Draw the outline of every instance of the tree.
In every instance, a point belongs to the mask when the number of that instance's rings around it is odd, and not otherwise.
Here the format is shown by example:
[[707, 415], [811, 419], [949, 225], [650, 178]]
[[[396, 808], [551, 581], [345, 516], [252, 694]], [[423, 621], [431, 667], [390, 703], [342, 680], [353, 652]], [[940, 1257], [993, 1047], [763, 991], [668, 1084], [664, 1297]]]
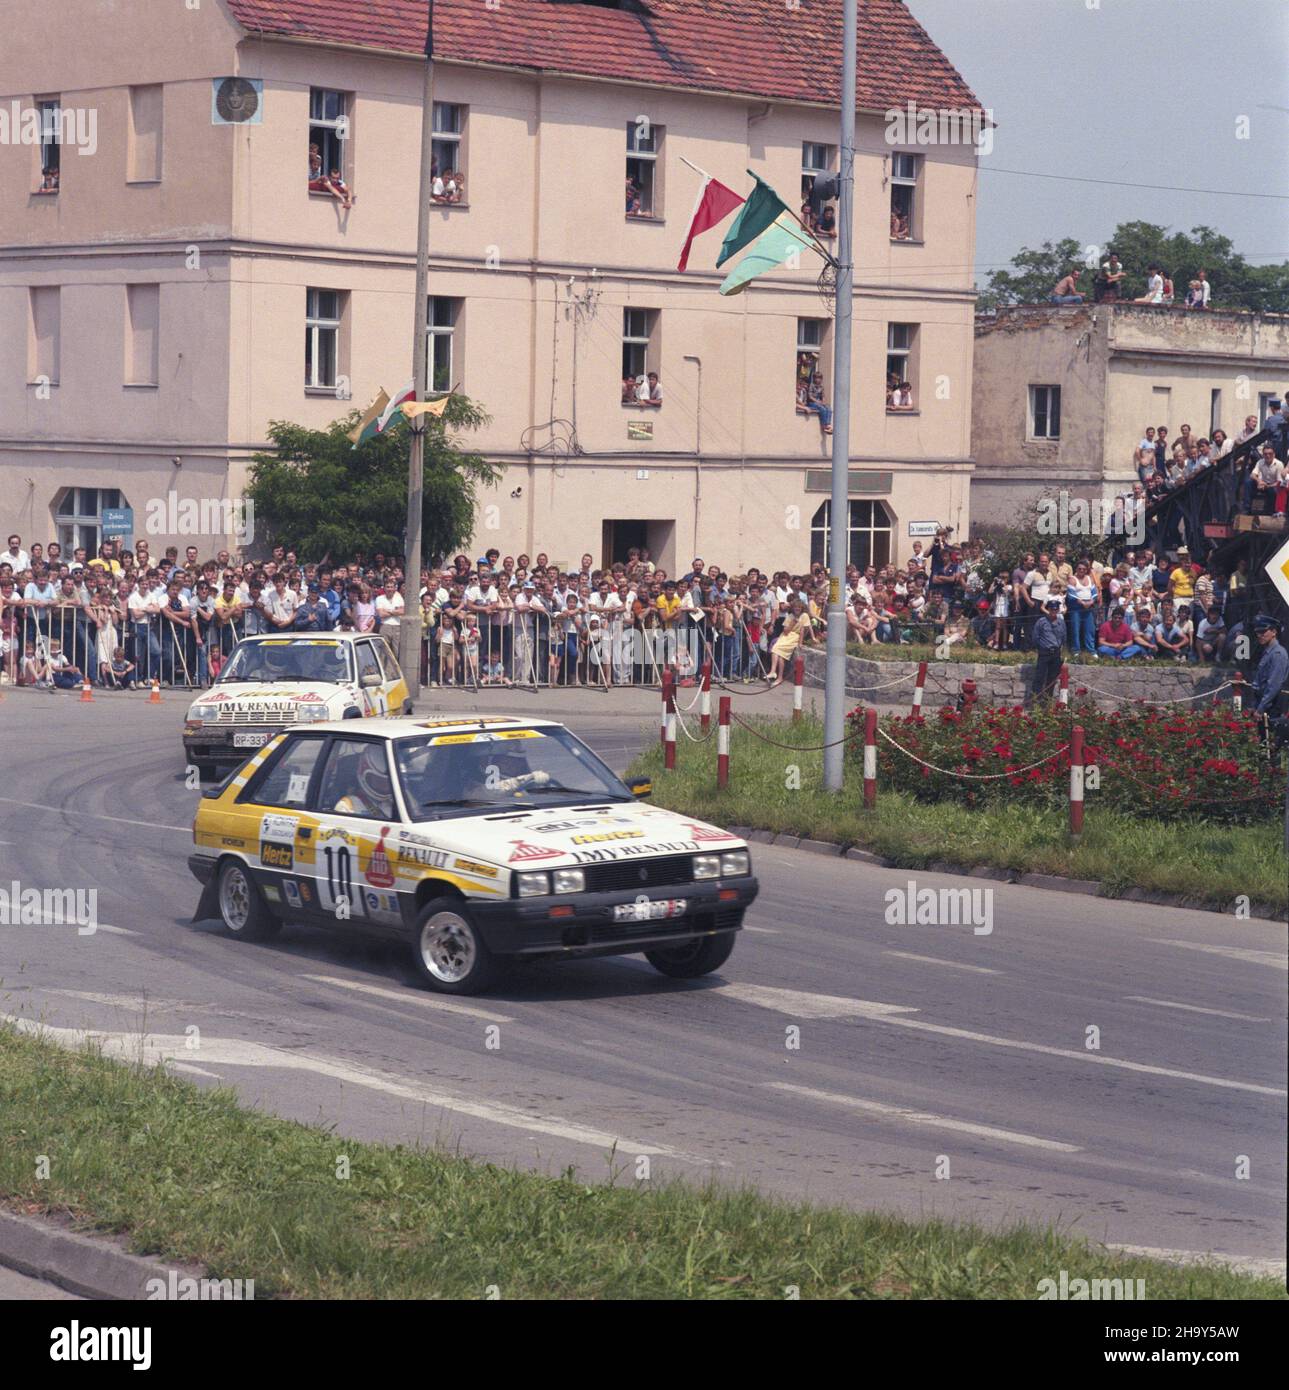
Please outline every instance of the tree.
[[[285, 421], [272, 421], [267, 431], [276, 448], [253, 455], [246, 497], [254, 504], [257, 540], [294, 549], [302, 556], [343, 560], [355, 551], [404, 553], [410, 432], [402, 420], [355, 450], [347, 434], [360, 418], [357, 409], [320, 432]], [[472, 534], [477, 487], [496, 485], [502, 469], [457, 446], [448, 431], [476, 429], [489, 421], [484, 411], [466, 397], [453, 395], [442, 419], [426, 417], [422, 555], [436, 561], [468, 540]]]
[[1280, 313], [1289, 312], [1289, 262], [1259, 267], [1250, 266], [1228, 238], [1203, 224], [1186, 233], [1139, 221], [1121, 223], [1103, 246], [1085, 247], [1070, 237], [1036, 251], [1025, 247], [1012, 260], [1013, 269], [992, 272], [978, 304], [985, 309], [1004, 305], [1046, 303], [1056, 281], [1070, 268], [1084, 268], [1081, 290], [1090, 297], [1093, 279], [1111, 248], [1116, 252], [1129, 275], [1120, 292], [1129, 299], [1146, 294], [1148, 266], [1156, 264], [1173, 280], [1176, 303], [1184, 302], [1190, 280], [1203, 268], [1211, 284], [1213, 307]]

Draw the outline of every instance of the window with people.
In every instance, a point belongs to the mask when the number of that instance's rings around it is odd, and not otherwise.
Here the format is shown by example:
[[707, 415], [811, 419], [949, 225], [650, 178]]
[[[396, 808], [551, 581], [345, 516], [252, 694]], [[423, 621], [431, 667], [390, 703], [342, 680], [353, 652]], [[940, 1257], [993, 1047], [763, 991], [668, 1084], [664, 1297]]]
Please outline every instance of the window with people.
[[663, 398], [663, 391], [657, 367], [658, 355], [658, 310], [628, 307], [623, 309], [621, 404], [660, 408]]
[[913, 387], [915, 354], [918, 325], [904, 323], [889, 323], [888, 328], [886, 371], [886, 408], [888, 412], [908, 412], [916, 409]]
[[920, 240], [918, 189], [922, 160], [922, 156], [905, 153], [895, 153], [891, 155], [890, 176], [890, 239], [894, 241]]
[[347, 148], [350, 132], [350, 94], [331, 89], [311, 88], [310, 97], [308, 187], [310, 192], [335, 198], [346, 211], [352, 207], [355, 199], [346, 180]]
[[835, 178], [836, 150], [834, 146], [813, 142], [803, 142], [801, 178], [801, 222], [817, 236], [832, 237], [836, 235], [836, 185]]
[[662, 177], [661, 156], [664, 130], [641, 115], [626, 124], [626, 156], [625, 209], [627, 217], [658, 218], [662, 216]]
[[795, 382], [795, 400], [797, 413], [817, 416], [824, 434], [833, 433], [832, 411], [825, 398], [825, 370], [824, 357], [828, 331], [828, 320], [800, 317], [797, 321], [797, 336]]
[[431, 201], [440, 205], [460, 205], [466, 203], [465, 162], [465, 137], [467, 110], [465, 106], [457, 103], [434, 102], [433, 118]]

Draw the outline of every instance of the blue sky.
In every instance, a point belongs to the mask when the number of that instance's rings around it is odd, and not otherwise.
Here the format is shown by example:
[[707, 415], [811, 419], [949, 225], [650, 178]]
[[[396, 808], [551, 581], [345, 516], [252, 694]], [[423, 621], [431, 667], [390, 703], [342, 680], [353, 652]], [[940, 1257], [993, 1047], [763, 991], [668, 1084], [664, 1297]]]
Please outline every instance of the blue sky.
[[[1176, 230], [1206, 224], [1225, 234], [1253, 264], [1289, 260], [1289, 199], [1238, 195], [1289, 194], [1289, 3], [1285, 0], [905, 0], [910, 10], [964, 76], [998, 123], [992, 153], [981, 159], [976, 270], [979, 281], [1023, 246], [1072, 235], [1084, 245], [1103, 245], [1119, 221], [1147, 220]], [[1145, 189], [1143, 184], [1229, 191], [1236, 196]], [[1123, 183], [1058, 181], [1003, 171], [1025, 171]], [[1249, 138], [1238, 138], [1244, 120]]]

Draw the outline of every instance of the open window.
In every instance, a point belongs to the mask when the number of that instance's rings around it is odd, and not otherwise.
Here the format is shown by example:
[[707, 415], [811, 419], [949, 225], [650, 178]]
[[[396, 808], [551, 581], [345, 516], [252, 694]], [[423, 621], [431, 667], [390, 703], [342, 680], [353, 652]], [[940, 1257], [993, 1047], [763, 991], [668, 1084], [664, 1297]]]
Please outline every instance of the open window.
[[908, 153], [894, 153], [891, 157], [890, 188], [890, 239], [894, 241], [921, 241], [921, 210], [919, 194], [919, 185], [922, 166], [922, 156]]
[[38, 192], [42, 194], [58, 194], [60, 184], [61, 125], [62, 121], [61, 104], [58, 98], [38, 99], [40, 151], [40, 181]]
[[886, 407], [888, 412], [909, 411], [916, 409], [916, 364], [915, 357], [918, 325], [905, 323], [889, 323], [886, 368]]
[[433, 111], [432, 172], [434, 178], [432, 200], [440, 204], [461, 204], [466, 202], [465, 171], [465, 139], [467, 108], [460, 104], [435, 101]]
[[335, 390], [340, 373], [340, 341], [345, 292], [325, 289], [308, 289], [307, 294], [305, 361], [305, 387], [310, 390]]
[[661, 404], [661, 386], [658, 379], [658, 353], [657, 346], [658, 310], [643, 308], [623, 308], [622, 361], [622, 404]]
[[454, 375], [458, 331], [461, 315], [462, 299], [440, 296], [431, 296], [427, 308], [427, 377], [426, 390], [433, 393], [450, 391], [456, 382]]
[[813, 142], [802, 142], [801, 194], [802, 198], [801, 219], [817, 235], [828, 237], [836, 235], [836, 199], [812, 202], [812, 197], [817, 179], [831, 177], [836, 171], [836, 146]]
[[1030, 385], [1029, 390], [1029, 438], [1033, 440], [1054, 441], [1060, 439], [1061, 388], [1054, 385]]
[[310, 103], [308, 186], [311, 192], [346, 198], [351, 174], [347, 153], [350, 130], [350, 94], [331, 89], [311, 88]]
[[826, 382], [827, 376], [824, 354], [827, 343], [829, 320], [814, 318], [797, 318], [796, 360], [794, 385], [796, 408], [798, 413], [806, 414], [811, 384], [817, 373]]
[[660, 218], [662, 214], [661, 161], [663, 128], [653, 124], [643, 116], [627, 123], [626, 194], [626, 212], [628, 216]]

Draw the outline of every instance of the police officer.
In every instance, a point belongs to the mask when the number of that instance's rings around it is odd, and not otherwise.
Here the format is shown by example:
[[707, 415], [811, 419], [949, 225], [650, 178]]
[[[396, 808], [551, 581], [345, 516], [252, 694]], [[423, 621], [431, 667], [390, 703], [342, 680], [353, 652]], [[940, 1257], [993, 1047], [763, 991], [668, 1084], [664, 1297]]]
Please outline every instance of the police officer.
[[1059, 675], [1062, 660], [1062, 649], [1066, 640], [1066, 625], [1060, 613], [1061, 604], [1058, 598], [1049, 598], [1045, 603], [1043, 613], [1034, 624], [1033, 639], [1037, 660], [1033, 690], [1035, 699], [1046, 698]]
[[1253, 619], [1253, 630], [1262, 652], [1253, 676], [1254, 714], [1275, 716], [1279, 712], [1279, 700], [1289, 678], [1289, 654], [1280, 643], [1281, 623], [1275, 618], [1261, 611]]

